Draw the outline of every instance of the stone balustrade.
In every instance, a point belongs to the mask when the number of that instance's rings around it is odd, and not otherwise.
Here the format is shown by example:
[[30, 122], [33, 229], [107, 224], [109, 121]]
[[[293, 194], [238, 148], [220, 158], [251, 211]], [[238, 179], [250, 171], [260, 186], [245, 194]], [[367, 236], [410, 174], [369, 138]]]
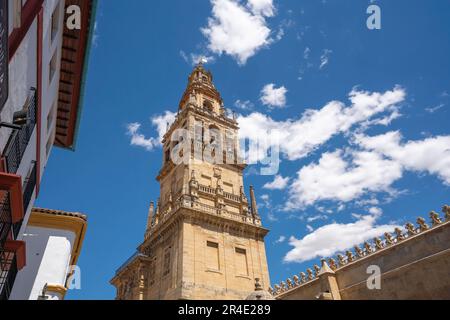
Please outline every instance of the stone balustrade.
[[[175, 212], [182, 208], [197, 210], [205, 213], [230, 219], [231, 220], [253, 225], [259, 226], [263, 225], [259, 219], [254, 219], [253, 217], [231, 212], [226, 210], [207, 205], [198, 201], [193, 201], [187, 196], [181, 196], [175, 201], [174, 205], [168, 208], [163, 212], [161, 212], [159, 218], [158, 223], [152, 226], [151, 231], [157, 228], [170, 218]], [[204, 186], [199, 186], [199, 190], [202, 190], [202, 188], [209, 188]], [[146, 234], [146, 239], [150, 238], [150, 233]], [[215, 195], [215, 189], [210, 188], [210, 189], [214, 190]], [[204, 191], [209, 190], [207, 189], [203, 189]]]
[[[208, 186], [203, 185], [199, 185], [199, 192], [213, 196], [217, 195], [216, 194], [216, 189], [213, 188]], [[240, 203], [241, 201], [241, 199], [239, 195], [231, 194], [233, 193], [223, 192], [223, 194], [224, 198], [231, 201], [236, 203]]]

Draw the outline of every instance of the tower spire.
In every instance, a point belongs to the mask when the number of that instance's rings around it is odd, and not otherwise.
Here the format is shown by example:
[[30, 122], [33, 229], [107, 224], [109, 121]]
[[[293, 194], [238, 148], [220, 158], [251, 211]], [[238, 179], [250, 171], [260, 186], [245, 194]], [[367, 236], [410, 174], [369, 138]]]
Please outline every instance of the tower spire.
[[196, 65], [190, 75], [188, 79], [188, 84], [179, 105], [179, 110], [182, 110], [190, 100], [192, 96], [201, 96], [208, 100], [213, 104], [217, 104], [219, 110], [223, 103], [223, 101], [220, 94], [213, 84], [213, 77], [212, 73], [204, 68], [204, 63], [207, 62], [203, 59], [199, 59], [198, 63]]

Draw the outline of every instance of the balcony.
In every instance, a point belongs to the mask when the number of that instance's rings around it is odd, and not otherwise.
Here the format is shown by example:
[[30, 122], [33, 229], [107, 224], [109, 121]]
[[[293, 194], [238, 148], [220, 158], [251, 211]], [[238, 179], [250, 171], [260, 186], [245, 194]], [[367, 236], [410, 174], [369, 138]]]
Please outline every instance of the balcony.
[[[33, 166], [30, 175], [25, 179], [25, 183], [23, 187], [23, 207], [24, 213], [26, 213], [30, 205], [31, 201], [36, 185], [37, 177], [36, 173], [37, 165], [36, 167], [36, 162], [33, 162]], [[21, 220], [13, 225], [13, 233], [15, 238], [17, 239], [20, 230], [22, 225], [23, 220]]]
[[18, 271], [16, 252], [9, 252], [0, 250], [0, 301], [9, 299]]
[[24, 154], [28, 145], [36, 125], [36, 90], [32, 88], [29, 96], [25, 105], [23, 109], [27, 114], [27, 123], [19, 130], [14, 130], [11, 135], [5, 148], [3, 155], [5, 159], [6, 167], [6, 172], [13, 174], [16, 174], [18, 170], [22, 160]]
[[20, 176], [4, 173], [0, 173], [0, 251], [3, 250], [8, 242], [15, 239], [13, 229], [14, 226], [23, 221], [24, 217], [22, 185], [22, 180]]
[[0, 203], [0, 250], [2, 250], [11, 230], [12, 222], [12, 218], [9, 192], [1, 192], [4, 194], [1, 196]]

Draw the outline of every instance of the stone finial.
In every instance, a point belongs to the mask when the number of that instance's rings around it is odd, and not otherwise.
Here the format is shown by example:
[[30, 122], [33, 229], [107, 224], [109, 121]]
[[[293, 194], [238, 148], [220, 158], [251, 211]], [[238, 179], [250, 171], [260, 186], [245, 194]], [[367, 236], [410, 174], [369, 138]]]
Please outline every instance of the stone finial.
[[396, 228], [395, 231], [397, 242], [403, 241], [405, 238], [405, 237], [401, 229], [400, 228]]
[[317, 278], [319, 275], [320, 271], [320, 267], [318, 265], [314, 265], [314, 276]]
[[268, 291], [271, 295], [275, 295], [275, 292], [273, 288], [271, 286], [270, 288], [269, 286]]
[[349, 263], [354, 261], [354, 256], [352, 252], [348, 250], [346, 253], [347, 259], [347, 260]]
[[279, 285], [277, 283], [274, 287], [274, 294], [279, 294], [281, 291], [281, 289]]
[[366, 255], [368, 255], [372, 253], [373, 251], [372, 246], [366, 241], [364, 244], [365, 251]]
[[255, 280], [255, 291], [250, 294], [247, 298], [246, 300], [274, 300], [273, 298], [274, 292], [272, 288], [269, 288], [266, 292], [263, 288], [258, 277]]
[[339, 254], [337, 255], [338, 259], [338, 263], [339, 267], [341, 267], [345, 265], [346, 264], [344, 256], [341, 254]]
[[389, 246], [394, 244], [394, 240], [391, 234], [386, 232], [384, 235], [385, 239], [386, 246], [387, 245]]
[[293, 278], [295, 286], [298, 286], [300, 284], [300, 280], [298, 276], [296, 275], [295, 274]]
[[263, 291], [263, 289], [260, 283], [260, 279], [259, 278], [255, 278], [255, 291]]
[[329, 267], [334, 271], [338, 270], [337, 269], [337, 267], [335, 259], [331, 258], [329, 260]]
[[289, 277], [286, 281], [287, 283], [287, 287], [288, 289], [292, 289], [294, 286], [293, 287], [293, 282]]
[[377, 250], [382, 250], [384, 248], [383, 243], [381, 239], [377, 237], [377, 238], [374, 239], [375, 246]]
[[434, 227], [438, 225], [442, 224], [442, 220], [440, 218], [439, 214], [434, 211], [431, 211], [430, 214], [430, 218], [432, 221], [433, 228]]
[[417, 220], [417, 225], [418, 223], [420, 232], [426, 231], [430, 229], [428, 225], [426, 223], [425, 219], [421, 217], [420, 216]]
[[259, 216], [256, 199], [254, 188], [253, 186], [250, 186], [250, 190], [251, 204], [251, 212], [254, 218], [259, 218]]
[[450, 221], [450, 206], [446, 205], [445, 205], [442, 210], [445, 215], [446, 220], [447, 222]]
[[311, 269], [307, 269], [307, 280], [310, 281], [314, 279], [313, 272]]
[[280, 283], [281, 290], [284, 291], [282, 292], [286, 291], [287, 287], [286, 283], [283, 281]]
[[364, 256], [364, 254], [362, 250], [359, 246], [354, 246], [355, 252], [357, 256], [358, 257], [360, 258]]
[[153, 225], [154, 207], [154, 203], [153, 200], [150, 204], [148, 213], [147, 222], [147, 231], [151, 229]]
[[161, 202], [159, 197], [157, 203], [155, 213], [153, 216], [152, 222], [152, 226], [154, 226], [158, 224], [160, 219], [160, 214]]
[[306, 275], [303, 271], [302, 273], [301, 271], [300, 276], [301, 283], [305, 283], [307, 280]]
[[413, 236], [417, 234], [417, 232], [413, 224], [411, 223], [407, 223], [405, 227], [409, 236]]

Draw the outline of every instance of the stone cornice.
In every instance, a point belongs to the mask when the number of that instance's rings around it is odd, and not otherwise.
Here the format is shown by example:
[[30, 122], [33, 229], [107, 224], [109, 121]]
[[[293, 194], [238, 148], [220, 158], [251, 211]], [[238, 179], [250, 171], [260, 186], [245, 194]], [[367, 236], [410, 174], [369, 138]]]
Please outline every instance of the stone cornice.
[[253, 223], [235, 220], [223, 215], [218, 215], [199, 210], [195, 208], [184, 206], [178, 206], [170, 213], [166, 219], [160, 222], [151, 232], [148, 238], [138, 248], [140, 251], [146, 247], [152, 246], [165, 238], [165, 234], [170, 234], [173, 229], [178, 226], [180, 222], [187, 221], [194, 224], [199, 223], [208, 223], [222, 228], [230, 232], [234, 232], [262, 239], [268, 234], [269, 230]]

